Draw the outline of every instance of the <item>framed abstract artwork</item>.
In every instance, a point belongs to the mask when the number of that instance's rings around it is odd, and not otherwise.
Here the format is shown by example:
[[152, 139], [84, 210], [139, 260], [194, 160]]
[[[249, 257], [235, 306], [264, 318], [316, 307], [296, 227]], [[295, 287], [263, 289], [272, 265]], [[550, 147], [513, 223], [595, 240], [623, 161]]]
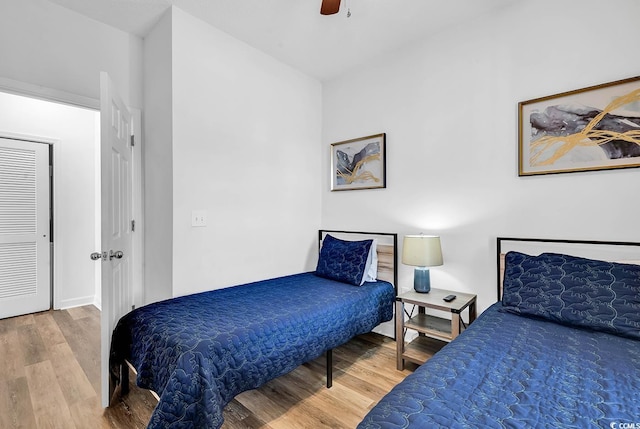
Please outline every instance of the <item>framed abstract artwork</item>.
[[521, 102], [519, 104], [519, 176], [637, 167], [640, 167], [640, 76], [632, 78]]
[[364, 137], [331, 144], [331, 191], [379, 188], [386, 188], [386, 133]]

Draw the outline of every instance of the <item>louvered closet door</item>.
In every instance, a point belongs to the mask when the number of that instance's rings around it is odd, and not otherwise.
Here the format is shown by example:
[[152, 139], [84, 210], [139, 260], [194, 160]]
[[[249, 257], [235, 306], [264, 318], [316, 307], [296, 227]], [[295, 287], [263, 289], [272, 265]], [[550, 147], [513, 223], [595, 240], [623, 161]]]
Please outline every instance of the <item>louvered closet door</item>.
[[50, 309], [50, 254], [49, 231], [49, 149], [47, 144], [37, 143], [0, 138], [0, 319]]

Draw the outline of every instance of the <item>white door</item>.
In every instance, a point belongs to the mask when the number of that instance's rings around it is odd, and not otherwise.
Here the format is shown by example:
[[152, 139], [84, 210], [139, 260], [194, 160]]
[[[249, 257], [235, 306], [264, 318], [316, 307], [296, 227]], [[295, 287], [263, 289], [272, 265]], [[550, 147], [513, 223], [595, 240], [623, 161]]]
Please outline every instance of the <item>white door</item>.
[[51, 302], [50, 265], [50, 192], [49, 149], [48, 144], [0, 138], [0, 318], [2, 318], [48, 310]]
[[101, 244], [102, 248], [101, 315], [101, 335], [102, 405], [107, 408], [114, 388], [109, 372], [109, 351], [113, 329], [119, 318], [131, 310], [134, 302], [132, 260], [133, 239], [132, 224], [132, 180], [133, 174], [131, 137], [132, 133], [131, 122], [131, 114], [118, 95], [108, 75], [103, 72], [100, 77], [101, 91]]

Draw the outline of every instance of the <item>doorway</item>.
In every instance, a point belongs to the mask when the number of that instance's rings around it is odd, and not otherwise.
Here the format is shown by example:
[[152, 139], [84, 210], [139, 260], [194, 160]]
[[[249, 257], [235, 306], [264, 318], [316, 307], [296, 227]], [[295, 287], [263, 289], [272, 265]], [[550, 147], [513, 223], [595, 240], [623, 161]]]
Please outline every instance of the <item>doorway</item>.
[[53, 158], [53, 188], [52, 208], [54, 219], [52, 231], [53, 249], [52, 303], [54, 308], [67, 308], [90, 304], [100, 307], [100, 265], [91, 261], [88, 256], [93, 251], [100, 248], [99, 114], [97, 110], [72, 106], [23, 96], [0, 92], [0, 136], [45, 142], [51, 146]]

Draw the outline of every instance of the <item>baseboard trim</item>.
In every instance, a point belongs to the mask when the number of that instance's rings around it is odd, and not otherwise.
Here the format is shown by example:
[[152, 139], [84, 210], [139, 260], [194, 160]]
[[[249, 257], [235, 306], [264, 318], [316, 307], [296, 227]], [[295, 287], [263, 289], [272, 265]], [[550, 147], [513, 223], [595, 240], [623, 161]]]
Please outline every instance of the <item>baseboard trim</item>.
[[85, 297], [81, 297], [72, 299], [64, 300], [60, 300], [58, 303], [60, 307], [55, 309], [62, 310], [77, 307], [88, 305], [93, 305], [99, 308], [96, 304], [96, 300], [94, 296], [87, 296]]

